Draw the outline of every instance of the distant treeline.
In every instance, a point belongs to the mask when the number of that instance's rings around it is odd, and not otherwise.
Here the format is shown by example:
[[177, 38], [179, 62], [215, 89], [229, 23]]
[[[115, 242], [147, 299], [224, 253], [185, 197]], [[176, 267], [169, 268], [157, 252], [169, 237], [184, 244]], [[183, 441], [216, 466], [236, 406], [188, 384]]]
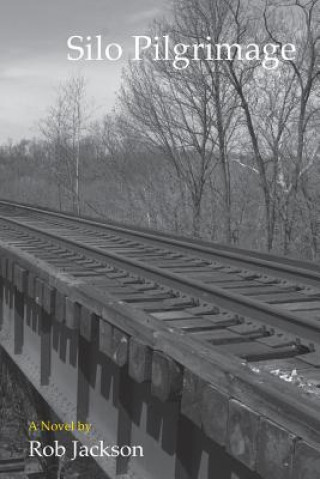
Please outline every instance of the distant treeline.
[[280, 63], [275, 70], [265, 70], [260, 59], [252, 62], [240, 61], [236, 56], [217, 62], [208, 61], [205, 56], [181, 71], [175, 69], [171, 62], [154, 62], [149, 50], [145, 51], [144, 61], [130, 64], [124, 74], [116, 111], [93, 123], [86, 97], [86, 86], [83, 77], [71, 78], [61, 86], [55, 102], [41, 123], [42, 138], [3, 145], [0, 152], [0, 195], [81, 213], [99, 215], [109, 218], [238, 245], [315, 259], [319, 257], [320, 217], [320, 140], [319, 135], [320, 113], [320, 22], [320, 0], [309, 2], [288, 2], [260, 0], [172, 0], [171, 21], [156, 21], [150, 27], [149, 36], [168, 36], [173, 43], [201, 43], [212, 37], [212, 48], [217, 44], [276, 44], [293, 43], [296, 47], [295, 59]]

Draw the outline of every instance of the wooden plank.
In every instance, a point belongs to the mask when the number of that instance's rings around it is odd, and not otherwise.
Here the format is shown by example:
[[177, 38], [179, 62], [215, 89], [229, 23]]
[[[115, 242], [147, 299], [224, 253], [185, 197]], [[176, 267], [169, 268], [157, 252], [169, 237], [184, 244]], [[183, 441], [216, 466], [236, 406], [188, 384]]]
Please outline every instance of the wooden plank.
[[125, 333], [117, 328], [113, 327], [112, 344], [112, 360], [120, 367], [126, 366], [128, 359], [128, 350], [129, 336]]
[[248, 296], [258, 296], [257, 300], [258, 299], [260, 294], [263, 295], [268, 293], [277, 296], [282, 290], [287, 292], [293, 290], [293, 288], [288, 288], [277, 286], [263, 286], [259, 285], [250, 287], [245, 287], [245, 284], [243, 288], [237, 288], [235, 292], [238, 294], [242, 294]]
[[81, 307], [77, 302], [73, 302], [69, 297], [66, 297], [66, 312], [65, 310], [66, 318], [66, 325], [69, 329], [74, 330], [75, 330], [79, 329], [80, 325], [80, 321]]
[[0, 274], [2, 278], [6, 280], [7, 276], [7, 260], [6, 256], [2, 253], [1, 255], [0, 262]]
[[203, 266], [199, 267], [193, 266], [195, 267], [188, 266], [186, 265], [185, 267], [181, 266], [183, 267], [174, 268], [173, 272], [178, 274], [185, 273], [194, 273], [192, 272], [201, 273], [211, 273], [212, 271], [213, 270], [209, 267]]
[[87, 422], [89, 411], [90, 389], [90, 374], [91, 370], [92, 350], [92, 344], [85, 339], [82, 335], [79, 335], [78, 346], [78, 367], [77, 390], [77, 420], [83, 422]]
[[171, 297], [170, 295], [165, 293], [161, 294], [156, 294], [153, 296], [139, 293], [139, 291], [137, 291], [132, 294], [123, 293], [112, 293], [116, 298], [126, 302], [127, 303], [131, 304], [133, 303], [150, 302], [158, 301], [162, 299], [167, 299]]
[[300, 355], [299, 358], [302, 362], [320, 368], [320, 351], [314, 351], [316, 352], [311, 352], [306, 354]]
[[119, 293], [130, 294], [138, 293], [139, 291], [130, 286], [113, 285], [113, 282], [112, 285], [109, 286], [109, 285], [106, 286], [109, 294], [116, 295]]
[[270, 347], [275, 348], [293, 345], [297, 342], [295, 337], [288, 334], [282, 333], [277, 333], [279, 334], [274, 334], [270, 336], [258, 339], [257, 340], [259, 343], [264, 344]]
[[28, 278], [28, 289], [27, 293], [30, 299], [35, 299], [35, 274], [29, 271]]
[[14, 289], [12, 284], [7, 281], [6, 282], [5, 293], [6, 303], [11, 310], [13, 309], [14, 305]]
[[42, 307], [43, 305], [43, 294], [44, 282], [38, 277], [36, 277], [35, 280], [35, 300], [38, 305]]
[[188, 370], [185, 370], [183, 376], [183, 387], [182, 391], [181, 412], [186, 417], [200, 428], [202, 424], [202, 417], [201, 413], [202, 405], [202, 400], [203, 394], [206, 384], [205, 382]]
[[195, 318], [188, 319], [172, 320], [167, 320], [168, 326], [169, 327], [179, 328], [179, 329], [188, 331], [190, 330], [194, 331], [197, 330], [201, 331], [206, 330], [212, 330], [218, 328], [222, 327], [221, 326], [214, 323], [213, 322], [203, 318], [199, 317], [195, 317]]
[[215, 282], [215, 286], [219, 286], [220, 285], [225, 289], [235, 289], [235, 293], [238, 288], [241, 288], [255, 286], [262, 286], [260, 285], [256, 281], [242, 280], [236, 280], [235, 278], [235, 281], [229, 282], [228, 283], [224, 282], [218, 283], [220, 282]]
[[287, 292], [278, 294], [271, 294], [259, 295], [259, 301], [263, 301], [272, 304], [289, 303], [310, 301], [311, 300], [320, 300], [320, 296], [318, 295], [311, 296], [307, 296], [297, 291], [296, 292], [288, 293]]
[[43, 307], [46, 313], [50, 315], [54, 315], [55, 311], [55, 303], [56, 289], [51, 286], [46, 282], [44, 282], [43, 291]]
[[151, 380], [152, 364], [152, 351], [150, 347], [144, 342], [136, 338], [131, 337], [129, 343], [129, 364], [128, 373], [130, 377], [139, 383], [143, 383]]
[[151, 392], [163, 402], [176, 399], [180, 396], [182, 392], [183, 376], [181, 367], [169, 357], [159, 352], [155, 351], [152, 358], [152, 375]]
[[209, 344], [219, 345], [228, 343], [228, 344], [237, 342], [235, 343], [246, 341], [246, 338], [243, 336], [233, 332], [226, 329], [221, 329], [219, 330], [208, 331], [200, 332], [193, 332], [189, 334], [193, 336], [192, 337], [198, 340], [211, 342]]
[[4, 281], [2, 277], [0, 275], [0, 331], [1, 331], [3, 324], [4, 316], [3, 312], [4, 302]]
[[188, 308], [188, 312], [193, 315], [213, 315], [218, 314], [220, 310], [219, 309], [218, 307], [212, 305], [200, 304], [200, 306], [196, 306], [192, 308]]
[[257, 460], [257, 472], [265, 479], [290, 479], [291, 477], [292, 464], [294, 449], [296, 438], [295, 436], [282, 427], [265, 418], [261, 418], [259, 434], [259, 440]]
[[255, 470], [258, 444], [257, 444], [259, 429], [259, 424], [260, 420], [259, 415], [250, 408], [243, 404], [235, 400], [230, 400], [229, 403], [228, 439], [227, 440], [227, 451], [236, 459], [247, 466], [251, 470]]
[[22, 354], [24, 341], [24, 294], [15, 288], [15, 298], [14, 305], [15, 303], [14, 314], [14, 354]]
[[131, 304], [137, 302], [152, 302], [157, 301], [162, 299], [166, 299], [170, 298], [170, 295], [166, 293], [152, 295], [141, 294], [137, 291], [131, 294], [125, 293], [120, 292], [116, 293], [113, 290], [113, 293], [115, 296], [123, 301]]
[[112, 358], [113, 333], [113, 329], [112, 325], [103, 319], [99, 317], [99, 332], [100, 330], [99, 339], [99, 350], [107, 356], [107, 357]]
[[224, 447], [227, 443], [228, 433], [229, 405], [229, 399], [227, 395], [209, 384], [208, 383], [204, 389], [200, 405], [201, 417], [203, 430], [207, 436], [218, 444]]
[[242, 335], [250, 335], [253, 333], [261, 333], [263, 332], [265, 328], [264, 327], [261, 323], [257, 323], [252, 321], [246, 321], [238, 325], [228, 327], [228, 330], [236, 333]]
[[14, 263], [12, 258], [8, 258], [7, 261], [6, 278], [8, 282], [12, 284], [14, 279], [14, 273], [13, 271], [14, 267]]
[[55, 320], [60, 323], [64, 323], [66, 319], [66, 297], [63, 293], [58, 290], [57, 289], [55, 296]]
[[165, 305], [170, 307], [171, 309], [175, 308], [180, 309], [182, 309], [194, 306], [194, 304], [193, 300], [188, 297], [176, 297], [178, 298], [173, 298], [165, 300], [164, 303]]
[[319, 310], [320, 313], [320, 302], [318, 301], [309, 301], [311, 302], [306, 302], [282, 303], [277, 305], [278, 308], [285, 309], [289, 311], [300, 311]]
[[153, 301], [155, 302], [146, 302], [134, 303], [130, 304], [130, 307], [137, 309], [146, 311], [148, 313], [157, 312], [161, 312], [167, 310], [173, 310], [174, 308], [168, 305], [167, 306], [163, 303], [165, 302], [157, 301]]
[[300, 356], [287, 359], [278, 359], [267, 361], [260, 361], [250, 364], [258, 370], [269, 371], [269, 372], [279, 370], [286, 372], [291, 372], [295, 370], [299, 371], [309, 369], [313, 370], [313, 366], [308, 365], [300, 360]]
[[295, 453], [293, 462], [292, 475], [292, 479], [319, 479], [320, 475], [320, 450], [319, 445], [312, 445], [305, 442], [301, 440], [296, 443]]
[[213, 271], [212, 272], [204, 273], [199, 272], [185, 273], [184, 275], [191, 278], [196, 280], [208, 283], [212, 283], [226, 281], [226, 282], [239, 281], [239, 277], [238, 279], [234, 274]]
[[19, 265], [15, 264], [14, 267], [14, 284], [19, 292], [24, 293], [26, 292], [27, 288], [27, 272], [23, 267], [22, 269]]
[[41, 357], [40, 362], [40, 381], [42, 386], [46, 386], [50, 384], [51, 366], [51, 339], [52, 317], [48, 313], [41, 309], [39, 312], [40, 325], [41, 345], [41, 349], [40, 353]]
[[80, 316], [80, 335], [86, 339], [89, 342], [93, 341], [97, 337], [99, 324], [97, 316], [93, 313], [87, 308], [83, 306], [81, 307]]
[[269, 361], [273, 359], [282, 358], [289, 358], [298, 355], [298, 350], [295, 345], [291, 346], [287, 346], [275, 348], [272, 348], [260, 343], [251, 341], [252, 342], [246, 341], [248, 342], [219, 345], [216, 346], [218, 350], [224, 353], [228, 352], [235, 355], [252, 362], [267, 360]]
[[151, 313], [153, 317], [162, 321], [167, 321], [183, 319], [188, 319], [192, 318], [192, 315], [185, 311], [184, 310], [180, 311], [172, 310], [174, 311], [167, 311], [161, 312]]
[[209, 320], [214, 324], [221, 327], [225, 327], [234, 325], [239, 324], [239, 320], [236, 315], [235, 315], [231, 313], [229, 314], [219, 314], [211, 315], [209, 314], [204, 316], [204, 318]]
[[152, 261], [153, 266], [156, 266], [160, 268], [170, 269], [181, 268], [188, 268], [188, 267], [192, 268], [193, 266], [197, 266], [190, 262], [186, 261], [176, 261], [168, 259], [169, 260], [165, 259], [158, 261]]

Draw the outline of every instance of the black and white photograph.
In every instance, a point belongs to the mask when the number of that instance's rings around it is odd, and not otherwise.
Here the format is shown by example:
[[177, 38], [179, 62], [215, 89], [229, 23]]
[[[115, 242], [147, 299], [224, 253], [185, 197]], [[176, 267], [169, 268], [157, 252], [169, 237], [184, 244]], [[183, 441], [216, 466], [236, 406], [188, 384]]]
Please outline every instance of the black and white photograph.
[[0, 479], [320, 479], [320, 0], [23, 0], [0, 0]]

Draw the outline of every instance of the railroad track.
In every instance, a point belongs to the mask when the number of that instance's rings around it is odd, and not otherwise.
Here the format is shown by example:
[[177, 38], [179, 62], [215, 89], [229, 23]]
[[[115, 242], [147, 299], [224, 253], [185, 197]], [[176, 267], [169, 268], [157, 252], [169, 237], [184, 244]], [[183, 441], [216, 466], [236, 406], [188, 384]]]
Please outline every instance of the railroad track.
[[320, 268], [313, 264], [285, 259], [276, 260], [274, 256], [251, 254], [231, 248], [224, 251], [219, 247], [171, 237], [111, 224], [106, 225], [91, 220], [77, 219], [67, 215], [22, 205], [0, 202], [0, 240], [13, 245], [54, 266], [63, 272], [77, 278], [88, 277], [105, 278], [106, 291], [119, 301], [128, 304], [136, 310], [145, 312], [169, 328], [182, 331], [201, 343], [205, 343], [224, 353], [236, 356], [256, 367], [263, 367], [268, 370], [280, 365], [282, 371], [299, 371], [301, 381], [309, 384], [320, 385], [320, 376], [317, 369], [320, 365]]
[[79, 224], [86, 225], [98, 231], [110, 232], [125, 239], [130, 239], [142, 242], [153, 246], [157, 245], [162, 248], [166, 247], [171, 250], [181, 253], [195, 254], [201, 258], [243, 268], [249, 268], [262, 274], [271, 274], [282, 279], [292, 279], [296, 282], [299, 281], [319, 287], [320, 281], [320, 265], [312, 262], [298, 260], [294, 260], [288, 257], [275, 256], [269, 253], [264, 253], [252, 251], [225, 245], [198, 240], [188, 237], [180, 237], [149, 229], [138, 227], [135, 228], [109, 221], [108, 223], [88, 218], [78, 218], [73, 215], [52, 210], [44, 209], [28, 205], [22, 205], [2, 200], [0, 200], [0, 207], [7, 208], [7, 211], [14, 215], [19, 211], [21, 211], [30, 215], [45, 214], [49, 217], [64, 219], [79, 225]]

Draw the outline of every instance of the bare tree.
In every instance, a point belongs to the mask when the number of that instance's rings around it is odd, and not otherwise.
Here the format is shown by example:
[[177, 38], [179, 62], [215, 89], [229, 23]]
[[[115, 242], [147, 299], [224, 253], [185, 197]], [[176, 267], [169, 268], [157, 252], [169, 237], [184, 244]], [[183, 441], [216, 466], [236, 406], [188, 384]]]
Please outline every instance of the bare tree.
[[[176, 69], [168, 62], [154, 62], [147, 54], [144, 61], [137, 65], [131, 65], [125, 77], [125, 85], [122, 89], [121, 98], [123, 107], [128, 114], [132, 130], [140, 137], [144, 138], [144, 142], [158, 148], [174, 167], [177, 175], [187, 186], [192, 201], [192, 212], [193, 234], [199, 237], [201, 226], [201, 206], [206, 183], [216, 163], [217, 131], [214, 124], [214, 116], [212, 112], [212, 91], [204, 78], [204, 69], [202, 63], [190, 65], [187, 70], [181, 71]], [[155, 28], [167, 31], [171, 27], [157, 24]], [[176, 37], [177, 33], [173, 31], [172, 42]]]
[[[320, 33], [319, 23], [320, 5], [319, 0], [313, 0], [309, 2], [295, 0], [283, 6], [280, 2], [266, 2], [264, 17], [267, 32], [272, 40], [281, 45], [283, 36], [283, 21], [279, 24], [279, 18], [291, 18], [290, 30], [291, 36], [293, 27], [299, 25], [298, 33], [294, 34], [298, 52], [296, 59], [290, 62], [291, 69], [289, 86], [286, 86], [288, 92], [290, 87], [294, 89], [294, 102], [288, 116], [286, 140], [286, 147], [283, 153], [282, 170], [278, 183], [281, 187], [282, 195], [282, 204], [281, 211], [284, 227], [284, 254], [288, 253], [294, 224], [298, 193], [303, 185], [303, 177], [314, 168], [319, 159], [320, 146], [317, 134], [319, 124], [320, 102], [320, 53], [319, 49]], [[274, 19], [278, 17], [278, 23]]]
[[76, 214], [80, 216], [80, 167], [81, 145], [87, 131], [89, 118], [88, 107], [85, 96], [85, 80], [83, 76], [72, 77], [60, 86], [55, 104], [49, 110], [47, 117], [42, 121], [41, 130], [47, 141], [48, 149], [52, 159], [52, 167], [58, 184], [60, 209], [62, 206], [62, 194], [61, 189], [65, 190], [67, 194], [71, 194], [73, 209]]
[[[208, 97], [212, 119], [211, 129], [216, 139], [215, 155], [220, 167], [223, 187], [224, 221], [224, 240], [229, 244], [232, 240], [232, 203], [230, 157], [234, 145], [233, 141], [238, 124], [239, 116], [238, 111], [239, 103], [228, 77], [219, 63], [208, 59], [204, 54], [203, 50], [200, 50], [202, 69], [201, 81], [205, 84], [211, 93]], [[228, 9], [224, 1], [216, 0], [206, 0], [202, 1], [194, 0], [175, 0], [175, 28], [183, 38], [201, 44], [208, 43], [207, 37], [211, 38], [213, 52], [217, 51], [215, 46], [223, 41], [228, 13]]]
[[[310, 150], [310, 139], [318, 109], [317, 89], [318, 77], [317, 44], [318, 40], [316, 16], [319, 1], [305, 2], [294, 1], [284, 4], [276, 0], [263, 0], [258, 3], [251, 0], [226, 0], [223, 4], [223, 24], [220, 37], [230, 44], [240, 44], [257, 43], [263, 46], [269, 42], [274, 42], [281, 46], [289, 37], [291, 42], [294, 34], [299, 53], [296, 60], [286, 64], [280, 63], [277, 71], [266, 71], [258, 61], [253, 63], [239, 60], [236, 54], [230, 59], [225, 59], [223, 67], [239, 99], [243, 127], [239, 129], [241, 136], [234, 136], [238, 151], [247, 151], [248, 159], [244, 162], [238, 160], [238, 164], [258, 175], [265, 206], [266, 232], [266, 249], [271, 250], [273, 246], [276, 221], [281, 221], [284, 228], [284, 252], [288, 253], [294, 215], [294, 203], [300, 179], [313, 164], [318, 153], [317, 149]], [[205, 0], [201, 2], [194, 0], [197, 5], [207, 3], [207, 11], [218, 12], [221, 1], [217, 0]], [[293, 33], [293, 27], [299, 23], [298, 33]], [[251, 148], [245, 147], [248, 139]]]

